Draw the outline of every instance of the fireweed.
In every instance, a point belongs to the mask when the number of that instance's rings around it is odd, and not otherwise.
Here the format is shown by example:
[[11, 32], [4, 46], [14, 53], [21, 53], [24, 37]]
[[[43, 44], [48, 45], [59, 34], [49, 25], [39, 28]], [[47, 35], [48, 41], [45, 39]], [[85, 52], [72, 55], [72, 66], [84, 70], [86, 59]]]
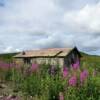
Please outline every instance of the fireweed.
[[82, 85], [87, 78], [88, 76], [88, 71], [87, 70], [83, 70], [80, 74], [80, 81]]
[[63, 78], [66, 78], [68, 75], [68, 71], [67, 67], [64, 67], [63, 70]]
[[69, 80], [68, 82], [70, 86], [76, 86], [77, 82], [77, 77], [76, 76], [72, 76]]
[[2, 69], [6, 69], [4, 70], [12, 68], [16, 66], [14, 63], [9, 63], [1, 61], [0, 62], [0, 68]]
[[37, 70], [39, 65], [37, 64], [32, 64], [31, 69], [32, 73], [33, 72]]
[[[35, 77], [35, 73], [33, 76], [29, 76], [24, 79], [23, 79], [23, 75], [21, 78], [21, 74], [23, 73], [19, 74], [20, 71], [18, 71], [16, 75], [15, 71], [14, 74], [15, 76], [14, 75], [15, 80], [18, 80], [19, 78], [18, 84], [20, 85], [21, 82], [21, 85], [19, 89], [22, 89], [20, 90], [29, 94], [27, 95], [34, 95], [32, 96], [37, 95], [38, 97], [38, 94], [42, 95], [46, 92], [45, 91], [49, 93], [48, 90], [52, 90], [49, 92], [54, 94], [55, 93], [59, 99], [56, 100], [65, 100], [63, 99], [70, 100], [70, 99], [66, 99], [65, 95], [66, 94], [64, 93], [69, 93], [66, 96], [68, 97], [70, 94], [71, 97], [76, 94], [71, 94], [69, 92], [68, 87], [70, 88], [70, 87], [74, 89], [75, 86], [75, 89], [77, 88], [81, 91], [81, 87], [79, 88], [77, 83], [79, 82], [79, 87], [80, 85], [80, 84], [84, 84], [84, 81], [88, 78], [89, 74], [87, 69], [86, 71], [86, 69], [82, 71], [80, 70], [79, 75], [80, 76], [76, 75], [76, 76], [73, 74], [75, 71], [77, 75], [79, 73], [77, 73], [80, 66], [79, 67], [79, 63], [77, 60], [76, 63], [72, 65], [73, 70], [74, 69], [72, 73], [69, 71], [71, 70], [66, 68], [68, 67], [64, 67], [63, 70], [63, 72], [61, 76], [59, 78], [55, 76], [55, 79], [52, 79], [52, 77], [48, 77], [52, 74], [53, 76], [56, 72], [55, 66], [51, 66], [49, 69], [50, 75], [46, 73], [46, 67], [44, 72], [43, 75], [38, 74], [37, 73]], [[35, 64], [31, 64], [33, 65], [28, 68], [32, 69], [27, 73], [35, 72], [34, 71], [38, 72], [36, 70], [40, 68], [39, 65]], [[0, 67], [7, 68], [9, 68], [10, 65], [10, 68], [15, 66], [14, 64], [10, 64], [8, 63], [4, 64], [4, 62], [0, 62]], [[87, 92], [82, 92], [83, 94], [81, 95], [79, 94], [81, 96], [85, 94]], [[90, 89], [92, 89], [93, 86], [92, 85]], [[45, 69], [41, 67], [43, 70]], [[66, 86], [66, 82], [68, 83]], [[18, 85], [16, 83], [15, 83], [15, 85]], [[86, 89], [89, 87], [85, 87]], [[85, 91], [88, 91], [86, 90], [83, 88]], [[75, 91], [75, 93], [77, 92], [78, 93], [76, 90]], [[93, 95], [95, 98], [97, 95], [96, 96]], [[95, 99], [93, 100], [97, 100], [99, 99]], [[19, 77], [16, 78], [16, 76], [17, 76]], [[43, 77], [44, 75], [45, 77], [45, 78]], [[47, 71], [48, 73], [48, 68]], [[22, 81], [19, 80], [21, 80], [22, 78]], [[50, 85], [53, 84], [52, 86]], [[94, 87], [93, 90], [94, 92]], [[77, 99], [80, 100], [82, 99]], [[63, 75], [63, 79], [62, 77]], [[91, 84], [90, 82], [89, 84]], [[14, 86], [16, 87], [18, 86], [16, 86]], [[72, 91], [70, 92], [72, 93]], [[71, 100], [73, 100], [72, 98]], [[83, 98], [82, 100], [84, 100]], [[6, 67], [3, 67], [4, 66]]]
[[71, 67], [75, 70], [79, 69], [80, 64], [78, 59], [76, 62], [71, 65]]

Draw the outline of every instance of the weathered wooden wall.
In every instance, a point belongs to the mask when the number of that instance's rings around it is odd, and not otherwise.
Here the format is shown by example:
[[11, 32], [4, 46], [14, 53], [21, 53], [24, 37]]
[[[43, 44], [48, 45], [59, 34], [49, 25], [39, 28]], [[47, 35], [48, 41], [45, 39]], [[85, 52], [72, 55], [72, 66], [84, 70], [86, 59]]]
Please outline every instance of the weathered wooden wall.
[[[40, 57], [42, 58], [32, 58], [30, 59], [31, 61], [30, 60], [31, 64], [34, 63], [41, 64], [45, 64], [56, 65], [63, 66], [64, 64], [64, 58], [44, 58]], [[16, 62], [14, 63], [19, 64], [26, 64], [24, 62], [24, 58], [17, 58], [13, 60]]]
[[[38, 57], [32, 58], [28, 58], [26, 59], [30, 59], [30, 63], [33, 64], [31, 63], [44, 64], [57, 65], [59, 65], [61, 67], [65, 66], [70, 67], [72, 63], [76, 63], [75, 62], [78, 58], [80, 62], [80, 56], [78, 51], [76, 50], [78, 49], [73, 49], [75, 50], [72, 50], [69, 54], [64, 57]], [[17, 64], [18, 63], [24, 64], [25, 62], [24, 63], [24, 58], [17, 58], [15, 59]]]
[[63, 66], [64, 62], [64, 58], [32, 58], [31, 61], [31, 63], [46, 64], [57, 65]]
[[78, 60], [80, 61], [80, 55], [78, 54], [76, 50], [74, 50], [68, 54], [64, 59], [64, 65], [68, 67], [72, 66], [70, 65], [74, 63]]
[[12, 60], [17, 64], [24, 64], [24, 62], [22, 58], [16, 58]]

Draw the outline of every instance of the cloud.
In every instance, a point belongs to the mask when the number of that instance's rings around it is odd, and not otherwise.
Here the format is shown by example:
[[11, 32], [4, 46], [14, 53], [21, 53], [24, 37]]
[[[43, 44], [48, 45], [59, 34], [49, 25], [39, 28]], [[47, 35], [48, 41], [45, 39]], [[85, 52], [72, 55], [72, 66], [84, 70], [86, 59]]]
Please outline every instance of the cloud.
[[100, 3], [96, 0], [84, 0], [86, 1], [80, 0], [71, 1], [67, 0], [17, 0], [0, 0], [0, 4], [3, 4], [3, 6], [0, 6], [0, 44], [1, 44], [0, 48], [0, 52], [9, 52], [18, 50], [35, 49], [57, 47], [72, 47], [76, 45], [80, 50], [86, 51], [90, 51], [98, 49], [100, 49], [100, 47], [98, 43], [100, 42], [100, 28], [99, 30], [100, 23], [99, 19], [100, 15]]
[[73, 33], [73, 35], [75, 39], [74, 39], [77, 43], [79, 46], [80, 48], [81, 46], [82, 50], [85, 50], [83, 49], [91, 51], [97, 49], [97, 50], [99, 49], [100, 51], [100, 47], [98, 43], [100, 42], [100, 19], [99, 21], [100, 15], [100, 3], [98, 3], [94, 5], [88, 5], [88, 4], [81, 9], [76, 11], [76, 10], [71, 11], [67, 12], [64, 13], [64, 19], [63, 21], [66, 28], [67, 26], [67, 31], [70, 31], [68, 32]]
[[5, 0], [0, 0], [0, 7], [4, 7], [5, 5], [4, 6]]
[[3, 52], [4, 53], [8, 53], [15, 52], [19, 52], [21, 50], [17, 49], [16, 49], [11, 46], [7, 47]]
[[3, 25], [5, 26], [4, 29], [2, 29], [2, 31], [6, 31], [10, 33], [11, 32], [29, 33], [31, 32], [31, 33], [35, 31], [46, 31], [50, 26], [53, 21], [56, 21], [55, 14], [56, 16], [57, 11], [56, 7], [53, 2], [52, 0], [42, 0], [42, 2], [39, 0], [29, 0], [31, 1], [25, 0], [14, 0], [16, 1], [10, 0], [10, 2], [7, 1], [6, 4], [6, 6], [3, 12], [2, 11], [2, 16], [1, 20], [3, 20], [3, 23], [2, 28], [3, 26]]
[[[70, 35], [68, 36], [64, 34], [59, 34], [59, 36], [57, 32], [56, 34], [53, 34], [45, 38], [40, 39], [39, 42], [37, 39], [36, 44], [41, 48], [47, 48], [58, 47], [62, 48], [60, 47], [73, 47], [74, 46], [73, 43], [72, 38], [74, 38]], [[67, 41], [66, 42], [66, 40], [67, 40]], [[48, 44], [50, 45], [47, 45]]]
[[100, 31], [100, 27], [99, 29], [100, 25], [100, 19], [99, 21], [100, 15], [100, 3], [95, 4], [97, 5], [87, 5], [83, 8], [77, 11], [67, 12], [64, 14], [64, 21], [66, 24], [70, 29], [71, 30], [74, 32], [78, 32], [78, 33], [82, 32], [83, 34], [83, 32], [87, 34], [88, 33], [94, 33], [92, 34], [99, 33]]
[[55, 0], [57, 4], [63, 8], [64, 10], [68, 9], [66, 10], [75, 10], [83, 8], [86, 4], [95, 4], [99, 2], [99, 0]]

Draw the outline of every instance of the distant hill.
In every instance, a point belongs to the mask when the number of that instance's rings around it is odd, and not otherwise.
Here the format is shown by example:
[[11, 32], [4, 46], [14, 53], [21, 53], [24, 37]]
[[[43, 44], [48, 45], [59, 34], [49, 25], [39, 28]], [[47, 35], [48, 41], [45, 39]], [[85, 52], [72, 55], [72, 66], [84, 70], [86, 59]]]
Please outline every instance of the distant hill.
[[81, 62], [83, 62], [87, 65], [85, 66], [96, 69], [100, 71], [100, 56], [92, 55], [91, 55], [81, 52], [82, 57]]
[[0, 54], [0, 60], [9, 61], [11, 61], [14, 55], [18, 54], [16, 53], [8, 53], [4, 54]]

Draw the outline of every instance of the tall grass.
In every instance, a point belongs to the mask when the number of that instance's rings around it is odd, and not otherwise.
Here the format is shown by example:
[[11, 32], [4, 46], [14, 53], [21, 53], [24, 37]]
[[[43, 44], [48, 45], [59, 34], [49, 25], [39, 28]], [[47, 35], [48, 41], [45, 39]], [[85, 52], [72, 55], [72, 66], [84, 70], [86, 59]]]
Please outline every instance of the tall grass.
[[[12, 65], [14, 66], [8, 67], [2, 66], [0, 69], [0, 75], [1, 81], [7, 82], [11, 81], [12, 82], [14, 91], [21, 92], [23, 96], [24, 100], [28, 100], [32, 98], [34, 100], [85, 100], [100, 100], [100, 83], [99, 70], [97, 70], [96, 68], [89, 66], [92, 65], [85, 61], [81, 63], [81, 65], [80, 67], [77, 63], [75, 66], [75, 64], [68, 69], [66, 65], [66, 67], [61, 66], [63, 67], [63, 71], [62, 72], [60, 68], [59, 70], [59, 66], [44, 65], [46, 64], [40, 65], [35, 64], [28, 66], [26, 69], [26, 66], [18, 66]], [[9, 66], [6, 64], [5, 64], [5, 65]], [[99, 69], [99, 67], [97, 68]]]

